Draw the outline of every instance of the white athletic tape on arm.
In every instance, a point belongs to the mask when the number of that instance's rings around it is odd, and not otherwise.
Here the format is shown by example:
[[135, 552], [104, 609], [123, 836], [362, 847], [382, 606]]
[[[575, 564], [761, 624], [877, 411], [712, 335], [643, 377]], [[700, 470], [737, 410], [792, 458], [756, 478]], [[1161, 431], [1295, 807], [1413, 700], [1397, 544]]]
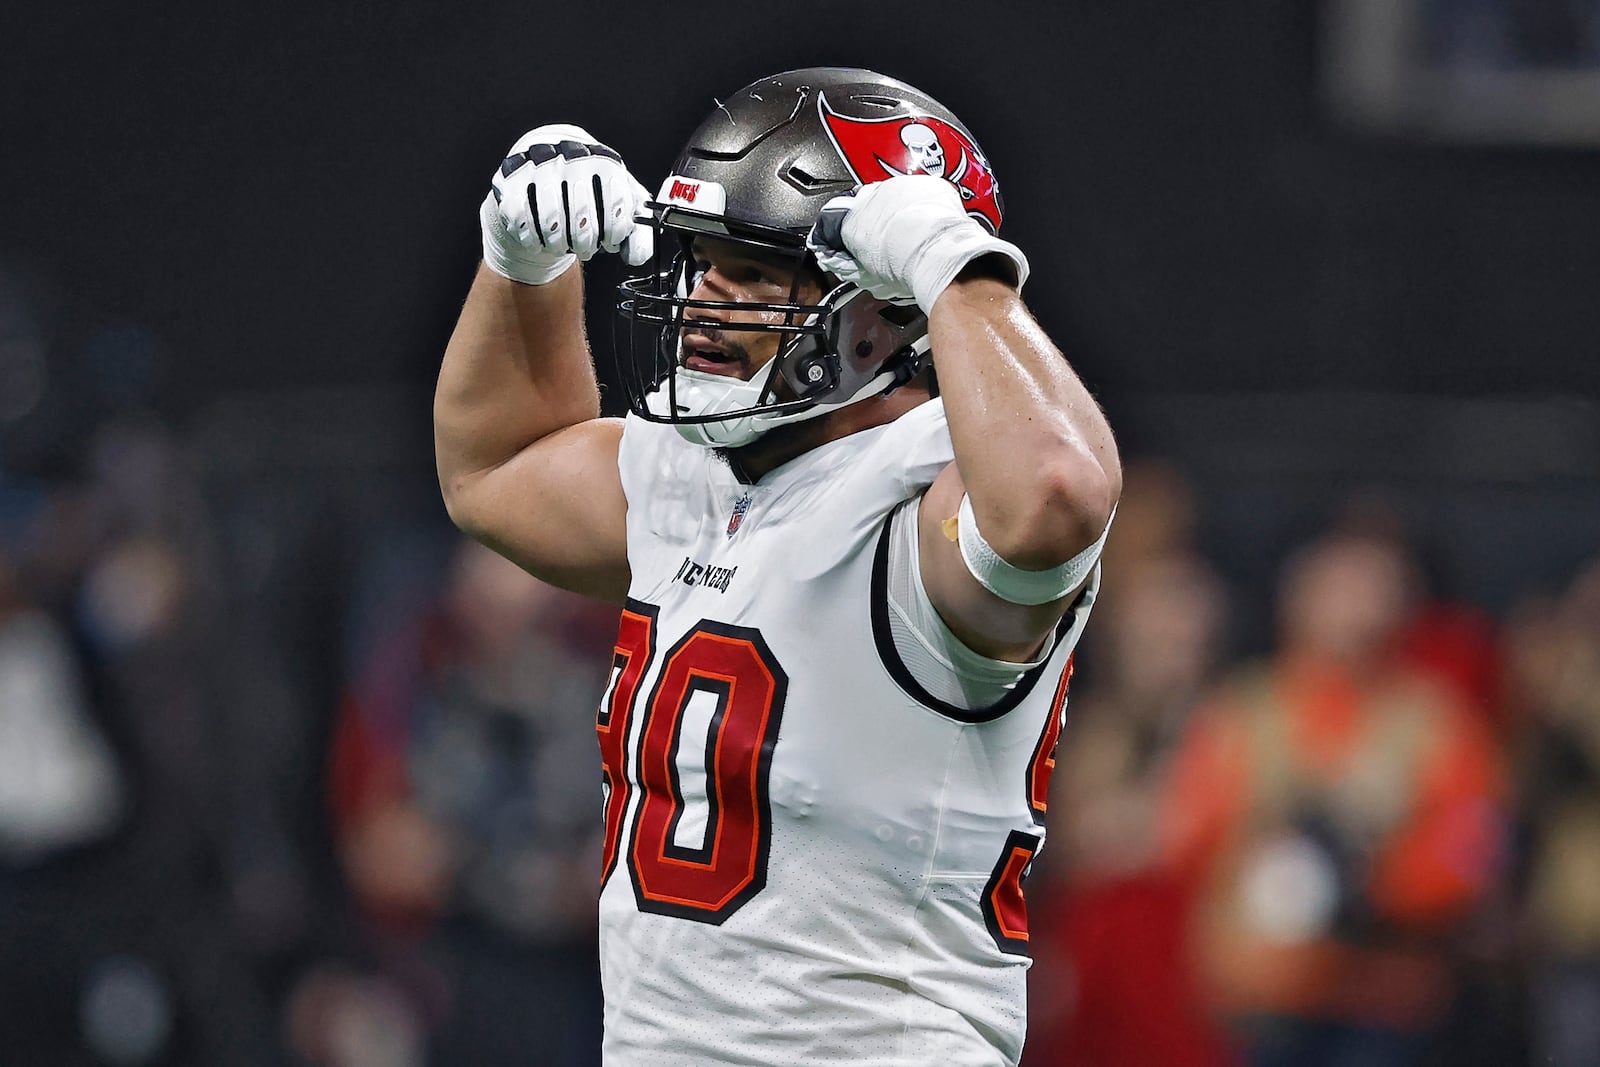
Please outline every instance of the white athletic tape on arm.
[[1084, 582], [1098, 561], [1110, 530], [1111, 520], [1096, 542], [1063, 564], [1041, 571], [1023, 570], [1002, 559], [980, 535], [969, 497], [964, 494], [958, 512], [958, 544], [968, 570], [979, 583], [999, 598], [1019, 605], [1040, 605], [1061, 598]]

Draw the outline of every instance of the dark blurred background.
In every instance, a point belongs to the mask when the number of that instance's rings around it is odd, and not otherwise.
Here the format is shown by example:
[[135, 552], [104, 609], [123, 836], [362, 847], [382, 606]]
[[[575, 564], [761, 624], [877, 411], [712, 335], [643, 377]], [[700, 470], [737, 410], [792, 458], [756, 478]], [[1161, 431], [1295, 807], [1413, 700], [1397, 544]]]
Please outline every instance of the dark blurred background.
[[[1086, 640], [1056, 782], [1052, 850], [1030, 886], [1038, 946], [1028, 1063], [1600, 1064], [1600, 298], [1600, 3], [1595, 0], [1251, 0], [879, 5], [112, 4], [63, 0], [0, 12], [0, 1050], [3, 1063], [397, 1065], [595, 1062], [593, 709], [610, 655], [615, 616], [538, 586], [453, 538], [433, 483], [428, 402], [439, 357], [477, 261], [476, 205], [506, 144], [540, 121], [577, 121], [617, 148], [650, 186], [717, 97], [774, 70], [823, 63], [869, 66], [914, 82], [962, 115], [995, 163], [1012, 236], [1031, 256], [1030, 304], [1111, 413], [1131, 468], [1100, 619]], [[613, 264], [590, 271], [591, 332], [605, 368]]]

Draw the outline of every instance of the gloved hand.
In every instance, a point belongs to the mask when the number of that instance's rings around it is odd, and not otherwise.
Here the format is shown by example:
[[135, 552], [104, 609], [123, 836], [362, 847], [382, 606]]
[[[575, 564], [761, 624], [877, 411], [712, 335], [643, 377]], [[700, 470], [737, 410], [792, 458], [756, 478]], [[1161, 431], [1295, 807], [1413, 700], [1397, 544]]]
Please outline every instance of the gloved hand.
[[902, 304], [913, 302], [929, 313], [936, 299], [968, 263], [980, 256], [996, 253], [1009, 259], [1015, 270], [1019, 290], [1029, 272], [1027, 259], [1016, 246], [995, 236], [965, 212], [955, 185], [931, 175], [901, 175], [864, 186], [853, 195], [833, 198], [823, 208], [807, 240], [821, 267], [841, 280], [866, 289], [876, 298]]
[[484, 261], [491, 269], [514, 281], [538, 285], [553, 281], [578, 261], [586, 261], [600, 251], [620, 252], [631, 266], [641, 265], [653, 254], [653, 229], [634, 220], [651, 195], [629, 172], [618, 154], [581, 128], [570, 124], [546, 124], [526, 133], [517, 141], [493, 177], [491, 190], [480, 207]]

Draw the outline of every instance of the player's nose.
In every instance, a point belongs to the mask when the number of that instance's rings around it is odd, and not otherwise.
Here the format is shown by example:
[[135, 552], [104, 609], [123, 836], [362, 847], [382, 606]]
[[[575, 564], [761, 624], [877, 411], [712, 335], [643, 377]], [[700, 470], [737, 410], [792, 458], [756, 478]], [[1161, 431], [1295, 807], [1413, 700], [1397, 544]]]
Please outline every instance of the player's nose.
[[[732, 299], [732, 289], [728, 278], [713, 266], [701, 272], [689, 294], [689, 299], [725, 302]], [[718, 318], [724, 314], [723, 309], [696, 308], [691, 310], [690, 317]]]

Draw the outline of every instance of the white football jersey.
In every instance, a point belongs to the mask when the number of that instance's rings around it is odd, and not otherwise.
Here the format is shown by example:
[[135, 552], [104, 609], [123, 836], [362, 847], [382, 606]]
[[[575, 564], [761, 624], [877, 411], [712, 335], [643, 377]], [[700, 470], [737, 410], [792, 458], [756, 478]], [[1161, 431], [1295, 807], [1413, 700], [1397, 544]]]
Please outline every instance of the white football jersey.
[[746, 486], [709, 450], [683, 442], [674, 429], [628, 417], [620, 450], [632, 583], [598, 727], [604, 765], [606, 844], [600, 907], [606, 1062], [610, 1067], [849, 1064], [960, 1067], [1016, 1063], [1023, 1045], [1028, 934], [1020, 880], [1043, 841], [1046, 788], [1063, 714], [1070, 655], [1093, 597], [1063, 619], [1052, 654], [995, 707], [972, 713], [926, 694], [901, 663], [888, 630], [884, 592], [888, 518], [896, 506], [922, 493], [953, 456], [942, 404], [935, 399], [890, 423], [823, 445]]

